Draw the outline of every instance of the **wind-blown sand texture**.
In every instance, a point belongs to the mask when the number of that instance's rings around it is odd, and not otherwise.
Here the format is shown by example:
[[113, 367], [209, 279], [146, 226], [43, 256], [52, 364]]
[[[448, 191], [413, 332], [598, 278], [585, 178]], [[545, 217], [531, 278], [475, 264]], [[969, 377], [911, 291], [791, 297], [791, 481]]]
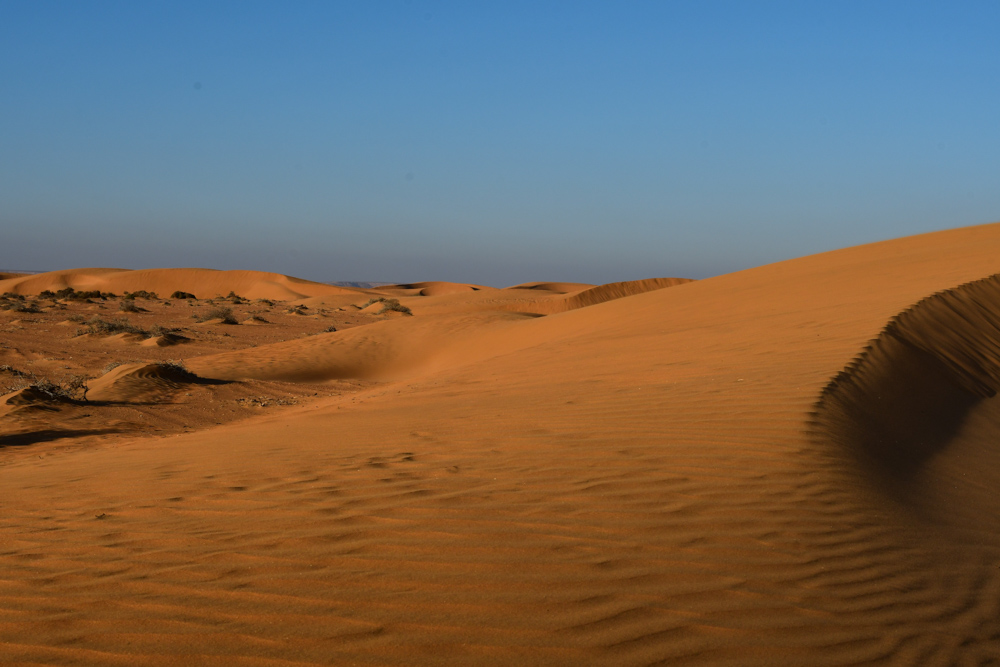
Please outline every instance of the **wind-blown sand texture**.
[[[191, 431], [94, 436], [83, 446], [59, 446], [73, 437], [1, 448], [0, 664], [305, 664], [902, 665], [992, 664], [1000, 661], [1000, 536], [997, 384], [1000, 311], [1000, 225], [986, 225], [860, 246], [661, 289], [604, 289], [621, 297], [565, 309], [552, 305], [599, 288], [493, 290], [392, 286], [414, 315], [390, 318], [360, 312], [372, 289], [316, 318], [281, 313], [280, 326], [300, 335], [241, 344], [188, 327], [193, 342], [172, 348], [131, 346], [152, 355], [178, 348], [204, 385], [188, 384], [145, 359], [91, 385], [128, 400], [133, 385], [163, 399], [133, 409], [158, 420], [254, 389], [295, 395], [297, 402], [216, 423], [203, 415]], [[312, 293], [292, 287], [314, 312], [344, 295]], [[0, 363], [31, 362], [27, 341], [5, 351]], [[6, 312], [6, 337], [30, 320], [47, 316]], [[234, 337], [275, 335], [264, 325], [232, 328]], [[87, 338], [75, 345], [86, 355], [108, 343]], [[150, 302], [148, 318], [165, 318], [167, 309]], [[64, 420], [60, 405], [44, 413]]]

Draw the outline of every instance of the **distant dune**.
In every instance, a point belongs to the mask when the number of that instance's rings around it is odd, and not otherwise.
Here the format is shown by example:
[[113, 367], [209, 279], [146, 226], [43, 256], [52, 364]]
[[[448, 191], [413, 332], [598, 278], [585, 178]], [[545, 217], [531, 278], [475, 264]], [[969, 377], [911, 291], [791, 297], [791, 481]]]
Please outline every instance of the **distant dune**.
[[0, 280], [0, 293], [37, 294], [44, 290], [56, 291], [69, 287], [79, 291], [97, 290], [121, 294], [126, 291], [147, 290], [165, 297], [176, 291], [188, 292], [199, 298], [209, 298], [234, 292], [246, 298], [261, 298], [285, 300], [328, 295], [358, 293], [357, 289], [347, 288], [307, 281], [279, 274], [253, 271], [219, 271], [207, 269], [157, 269], [135, 270], [111, 269], [79, 269], [49, 272]]
[[[832, 251], [697, 281], [655, 279], [597, 286], [541, 281], [503, 289], [435, 281], [354, 290], [254, 272], [77, 270], [4, 280], [0, 290], [32, 295], [67, 284], [78, 289], [189, 291], [201, 299], [230, 292], [279, 302], [231, 303], [238, 325], [207, 317], [219, 303], [140, 300], [143, 310], [124, 314], [148, 341], [172, 331], [191, 340], [168, 348], [73, 329], [119, 313], [117, 301], [0, 300], [0, 379], [11, 389], [0, 404], [0, 536], [0, 664], [481, 665], [1000, 665], [1000, 447], [1000, 224], [964, 228]], [[88, 371], [91, 401], [32, 393], [29, 371], [52, 373]]]

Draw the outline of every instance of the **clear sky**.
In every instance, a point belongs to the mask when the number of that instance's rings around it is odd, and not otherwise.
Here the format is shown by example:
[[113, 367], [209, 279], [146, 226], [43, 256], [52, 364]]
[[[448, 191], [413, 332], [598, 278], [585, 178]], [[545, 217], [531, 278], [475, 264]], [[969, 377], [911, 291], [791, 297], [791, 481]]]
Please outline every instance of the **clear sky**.
[[703, 277], [859, 243], [1000, 219], [1000, 2], [456, 2], [359, 0], [351, 2], [61, 2], [0, 0], [0, 268], [37, 270], [88, 266], [245, 268], [276, 271], [318, 280], [448, 280], [501, 286], [529, 280], [604, 282], [660, 276]]

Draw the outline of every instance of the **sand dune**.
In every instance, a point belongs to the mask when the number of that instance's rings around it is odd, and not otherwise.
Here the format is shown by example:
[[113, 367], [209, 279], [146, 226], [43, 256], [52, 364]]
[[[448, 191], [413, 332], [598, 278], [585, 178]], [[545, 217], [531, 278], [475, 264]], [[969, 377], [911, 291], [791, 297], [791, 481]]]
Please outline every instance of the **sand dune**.
[[44, 290], [56, 291], [69, 287], [79, 291], [97, 290], [121, 294], [127, 291], [147, 290], [166, 298], [175, 291], [187, 292], [203, 299], [226, 295], [233, 292], [245, 298], [260, 299], [291, 300], [309, 297], [364, 293], [361, 289], [334, 286], [302, 280], [279, 274], [243, 270], [224, 271], [193, 269], [150, 269], [146, 270], [88, 269], [57, 271], [4, 280], [0, 280], [0, 293], [9, 292], [28, 295], [37, 294]]
[[378, 287], [376, 291], [387, 293], [397, 294], [405, 296], [436, 296], [459, 293], [474, 292], [485, 290], [493, 290], [494, 288], [484, 286], [467, 284], [435, 281], [404, 284], [387, 285]]
[[504, 304], [553, 302], [574, 294], [528, 289], [405, 297], [417, 315], [186, 360], [199, 375], [334, 381], [345, 376], [375, 378], [357, 392], [316, 398], [251, 419], [166, 437], [142, 437], [62, 452], [41, 443], [0, 450], [3, 489], [0, 659], [12, 664], [480, 664], [723, 665], [992, 664], [1000, 662], [1000, 553], [995, 520], [997, 414], [994, 379], [998, 302], [994, 279], [958, 287], [997, 273], [1000, 225], [988, 225], [859, 246], [533, 317], [501, 310]]

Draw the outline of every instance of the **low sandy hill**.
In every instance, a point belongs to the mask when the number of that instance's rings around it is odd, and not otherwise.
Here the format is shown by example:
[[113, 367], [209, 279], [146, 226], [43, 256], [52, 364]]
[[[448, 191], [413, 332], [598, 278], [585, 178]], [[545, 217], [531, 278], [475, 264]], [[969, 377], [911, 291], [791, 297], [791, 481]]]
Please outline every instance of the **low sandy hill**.
[[200, 376], [224, 380], [279, 380], [295, 382], [318, 382], [342, 379], [396, 380], [426, 374], [447, 365], [460, 365], [470, 360], [494, 355], [496, 351], [531, 342], [513, 326], [533, 316], [516, 313], [496, 313], [482, 312], [436, 317], [388, 320], [360, 327], [244, 350], [188, 359], [187, 366]]
[[6, 272], [0, 272], [0, 281], [16, 278], [20, 278], [29, 274], [25, 274]]
[[163, 395], [173, 393], [185, 385], [203, 383], [204, 379], [198, 378], [177, 365], [163, 364], [132, 363], [122, 365], [89, 382], [88, 400], [93, 401], [106, 401], [129, 402], [141, 400], [155, 400]]
[[157, 269], [135, 270], [113, 269], [80, 269], [56, 271], [0, 281], [0, 293], [11, 292], [18, 294], [33, 295], [45, 290], [57, 291], [69, 287], [82, 291], [97, 290], [119, 294], [128, 291], [147, 290], [165, 297], [176, 291], [188, 292], [201, 299], [227, 295], [231, 291], [243, 297], [253, 299], [293, 300], [309, 297], [364, 293], [361, 289], [341, 287], [307, 281], [279, 274], [255, 271], [238, 270], [222, 271], [192, 268], [188, 269]]
[[436, 296], [460, 293], [476, 292], [484, 290], [492, 290], [496, 288], [478, 285], [437, 281], [379, 286], [377, 291], [396, 296]]
[[[813, 413], [825, 387], [898, 315], [929, 295], [997, 273], [1000, 224], [900, 239], [827, 253], [640, 294], [538, 318], [486, 324], [481, 341], [470, 323], [466, 349], [485, 351], [349, 397], [326, 399], [238, 425], [51, 456], [16, 456], [0, 468], [4, 492], [0, 592], [0, 655], [7, 663], [142, 664], [366, 664], [725, 665], [992, 664], [1000, 661], [1000, 553], [994, 539], [977, 540], [961, 500], [991, 487], [936, 497], [933, 513], [909, 502], [873, 473], [878, 465], [857, 455], [858, 443], [818, 433]], [[952, 459], [953, 437], [936, 450], [952, 465], [995, 470], [986, 441]], [[936, 352], [991, 349], [964, 333], [960, 346], [922, 335]], [[389, 323], [432, 326], [434, 318], [416, 317]], [[898, 396], [907, 379], [900, 373], [887, 383]], [[973, 290], [989, 312], [994, 296]], [[907, 476], [919, 484], [926, 462]], [[842, 413], [831, 418], [841, 425], [856, 417]], [[903, 423], [920, 417], [902, 407]]]

